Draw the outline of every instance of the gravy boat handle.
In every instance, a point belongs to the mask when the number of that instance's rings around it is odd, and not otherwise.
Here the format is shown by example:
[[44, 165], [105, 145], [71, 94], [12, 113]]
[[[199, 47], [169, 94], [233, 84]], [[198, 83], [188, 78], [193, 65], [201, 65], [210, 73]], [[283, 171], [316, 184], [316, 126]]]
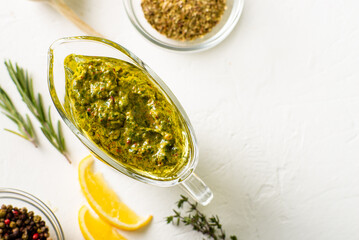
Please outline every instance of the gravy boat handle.
[[197, 202], [204, 206], [208, 205], [211, 201], [213, 198], [213, 194], [210, 188], [194, 173], [192, 173], [185, 181], [180, 184], [181, 187]]

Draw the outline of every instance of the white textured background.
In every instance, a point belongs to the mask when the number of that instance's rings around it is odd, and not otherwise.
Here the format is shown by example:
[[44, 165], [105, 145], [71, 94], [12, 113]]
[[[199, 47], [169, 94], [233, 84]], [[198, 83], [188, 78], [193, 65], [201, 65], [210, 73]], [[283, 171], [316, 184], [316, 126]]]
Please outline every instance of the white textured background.
[[[318, 240], [359, 239], [359, 16], [359, 2], [355, 0], [336, 1], [332, 0], [247, 0], [239, 23], [231, 35], [218, 46], [202, 53], [180, 54], [159, 49], [140, 36], [129, 21], [120, 0], [67, 0], [74, 10], [97, 30], [133, 51], [164, 79], [184, 106], [195, 128], [200, 146], [200, 161], [196, 171], [214, 191], [214, 201], [202, 210], [208, 214], [218, 214], [228, 234], [237, 234], [241, 240]], [[3, 127], [14, 128], [13, 124], [1, 114], [0, 119], [0, 186], [19, 188], [35, 195], [54, 208], [68, 240], [82, 239], [77, 222], [77, 211], [84, 202], [77, 179], [77, 164], [88, 152], [66, 128], [65, 133], [73, 164], [69, 165], [50, 145], [39, 132], [42, 146], [38, 149], [14, 135], [3, 131]], [[46, 4], [20, 0], [0, 0], [0, 62], [7, 57], [30, 70], [36, 87], [50, 105], [46, 82], [47, 48], [55, 40], [63, 36], [82, 35], [80, 31]], [[121, 198], [142, 215], [151, 213], [155, 218], [148, 228], [137, 233], [123, 233], [130, 239], [201, 239], [200, 235], [193, 232], [189, 228], [166, 225], [162, 219], [170, 213], [181, 192], [180, 188], [159, 188], [134, 181], [98, 163], [99, 167]], [[11, 95], [20, 110], [28, 111], [21, 102], [3, 64], [0, 64], [0, 83]], [[54, 119], [59, 117], [52, 107]]]

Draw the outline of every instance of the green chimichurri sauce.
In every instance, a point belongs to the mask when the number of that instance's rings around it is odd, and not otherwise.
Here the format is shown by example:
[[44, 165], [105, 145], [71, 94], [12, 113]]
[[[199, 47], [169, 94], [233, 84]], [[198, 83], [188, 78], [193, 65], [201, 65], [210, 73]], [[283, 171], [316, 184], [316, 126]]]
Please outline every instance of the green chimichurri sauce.
[[113, 58], [77, 55], [72, 54], [66, 57], [64, 62], [66, 75], [66, 89], [65, 106], [66, 110], [72, 117], [75, 123], [94, 143], [118, 161], [127, 166], [156, 177], [172, 177], [187, 164], [189, 152], [188, 147], [188, 137], [185, 125], [178, 111], [157, 86], [141, 69], [127, 62]]

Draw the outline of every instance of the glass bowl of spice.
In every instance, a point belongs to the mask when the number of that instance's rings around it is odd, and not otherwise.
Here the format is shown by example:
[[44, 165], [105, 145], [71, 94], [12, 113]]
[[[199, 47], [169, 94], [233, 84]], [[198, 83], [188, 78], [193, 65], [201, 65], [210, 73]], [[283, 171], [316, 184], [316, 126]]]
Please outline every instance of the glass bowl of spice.
[[235, 26], [241, 15], [243, 7], [243, 0], [161, 0], [157, 1], [147, 0], [124, 0], [125, 8], [130, 20], [135, 27], [142, 35], [153, 43], [157, 45], [170, 50], [188, 52], [200, 51], [211, 48], [218, 44], [228, 36]]
[[64, 240], [64, 235], [59, 222], [53, 212], [40, 200], [34, 196], [21, 190], [6, 188], [0, 188], [0, 239], [4, 239], [45, 240]]

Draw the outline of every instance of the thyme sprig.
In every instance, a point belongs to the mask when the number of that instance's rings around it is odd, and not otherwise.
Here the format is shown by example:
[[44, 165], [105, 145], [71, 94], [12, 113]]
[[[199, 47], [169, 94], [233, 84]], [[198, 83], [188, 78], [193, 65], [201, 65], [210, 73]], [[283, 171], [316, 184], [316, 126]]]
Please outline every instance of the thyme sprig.
[[70, 164], [71, 162], [66, 151], [66, 147], [64, 138], [62, 132], [60, 121], [57, 122], [57, 131], [52, 122], [50, 108], [49, 106], [47, 113], [44, 107], [42, 99], [40, 92], [36, 96], [33, 89], [33, 82], [27, 71], [15, 64], [15, 67], [10, 60], [4, 62], [9, 74], [23, 100], [31, 112], [37, 119], [40, 123], [42, 132], [48, 140], [66, 159]]
[[[186, 196], [181, 195], [181, 199], [177, 203], [178, 209], [183, 209], [185, 202], [188, 206], [187, 215], [182, 215], [182, 213], [173, 209], [174, 215], [166, 217], [167, 224], [172, 223], [178, 226], [181, 222], [185, 225], [191, 225], [194, 230], [200, 232], [211, 239], [218, 240], [226, 240], [226, 235], [223, 229], [219, 219], [217, 215], [207, 218], [202, 212], [198, 210], [198, 203], [191, 203]], [[236, 236], [233, 235], [228, 238], [231, 240], [237, 240]]]
[[2, 87], [0, 87], [0, 107], [3, 111], [4, 116], [5, 115], [17, 125], [18, 129], [19, 132], [14, 131], [9, 129], [3, 129], [5, 130], [12, 133], [17, 135], [29, 141], [34, 144], [35, 147], [37, 147], [37, 140], [35, 132], [29, 116], [26, 114], [24, 118], [18, 111], [12, 101], [8, 95]]

